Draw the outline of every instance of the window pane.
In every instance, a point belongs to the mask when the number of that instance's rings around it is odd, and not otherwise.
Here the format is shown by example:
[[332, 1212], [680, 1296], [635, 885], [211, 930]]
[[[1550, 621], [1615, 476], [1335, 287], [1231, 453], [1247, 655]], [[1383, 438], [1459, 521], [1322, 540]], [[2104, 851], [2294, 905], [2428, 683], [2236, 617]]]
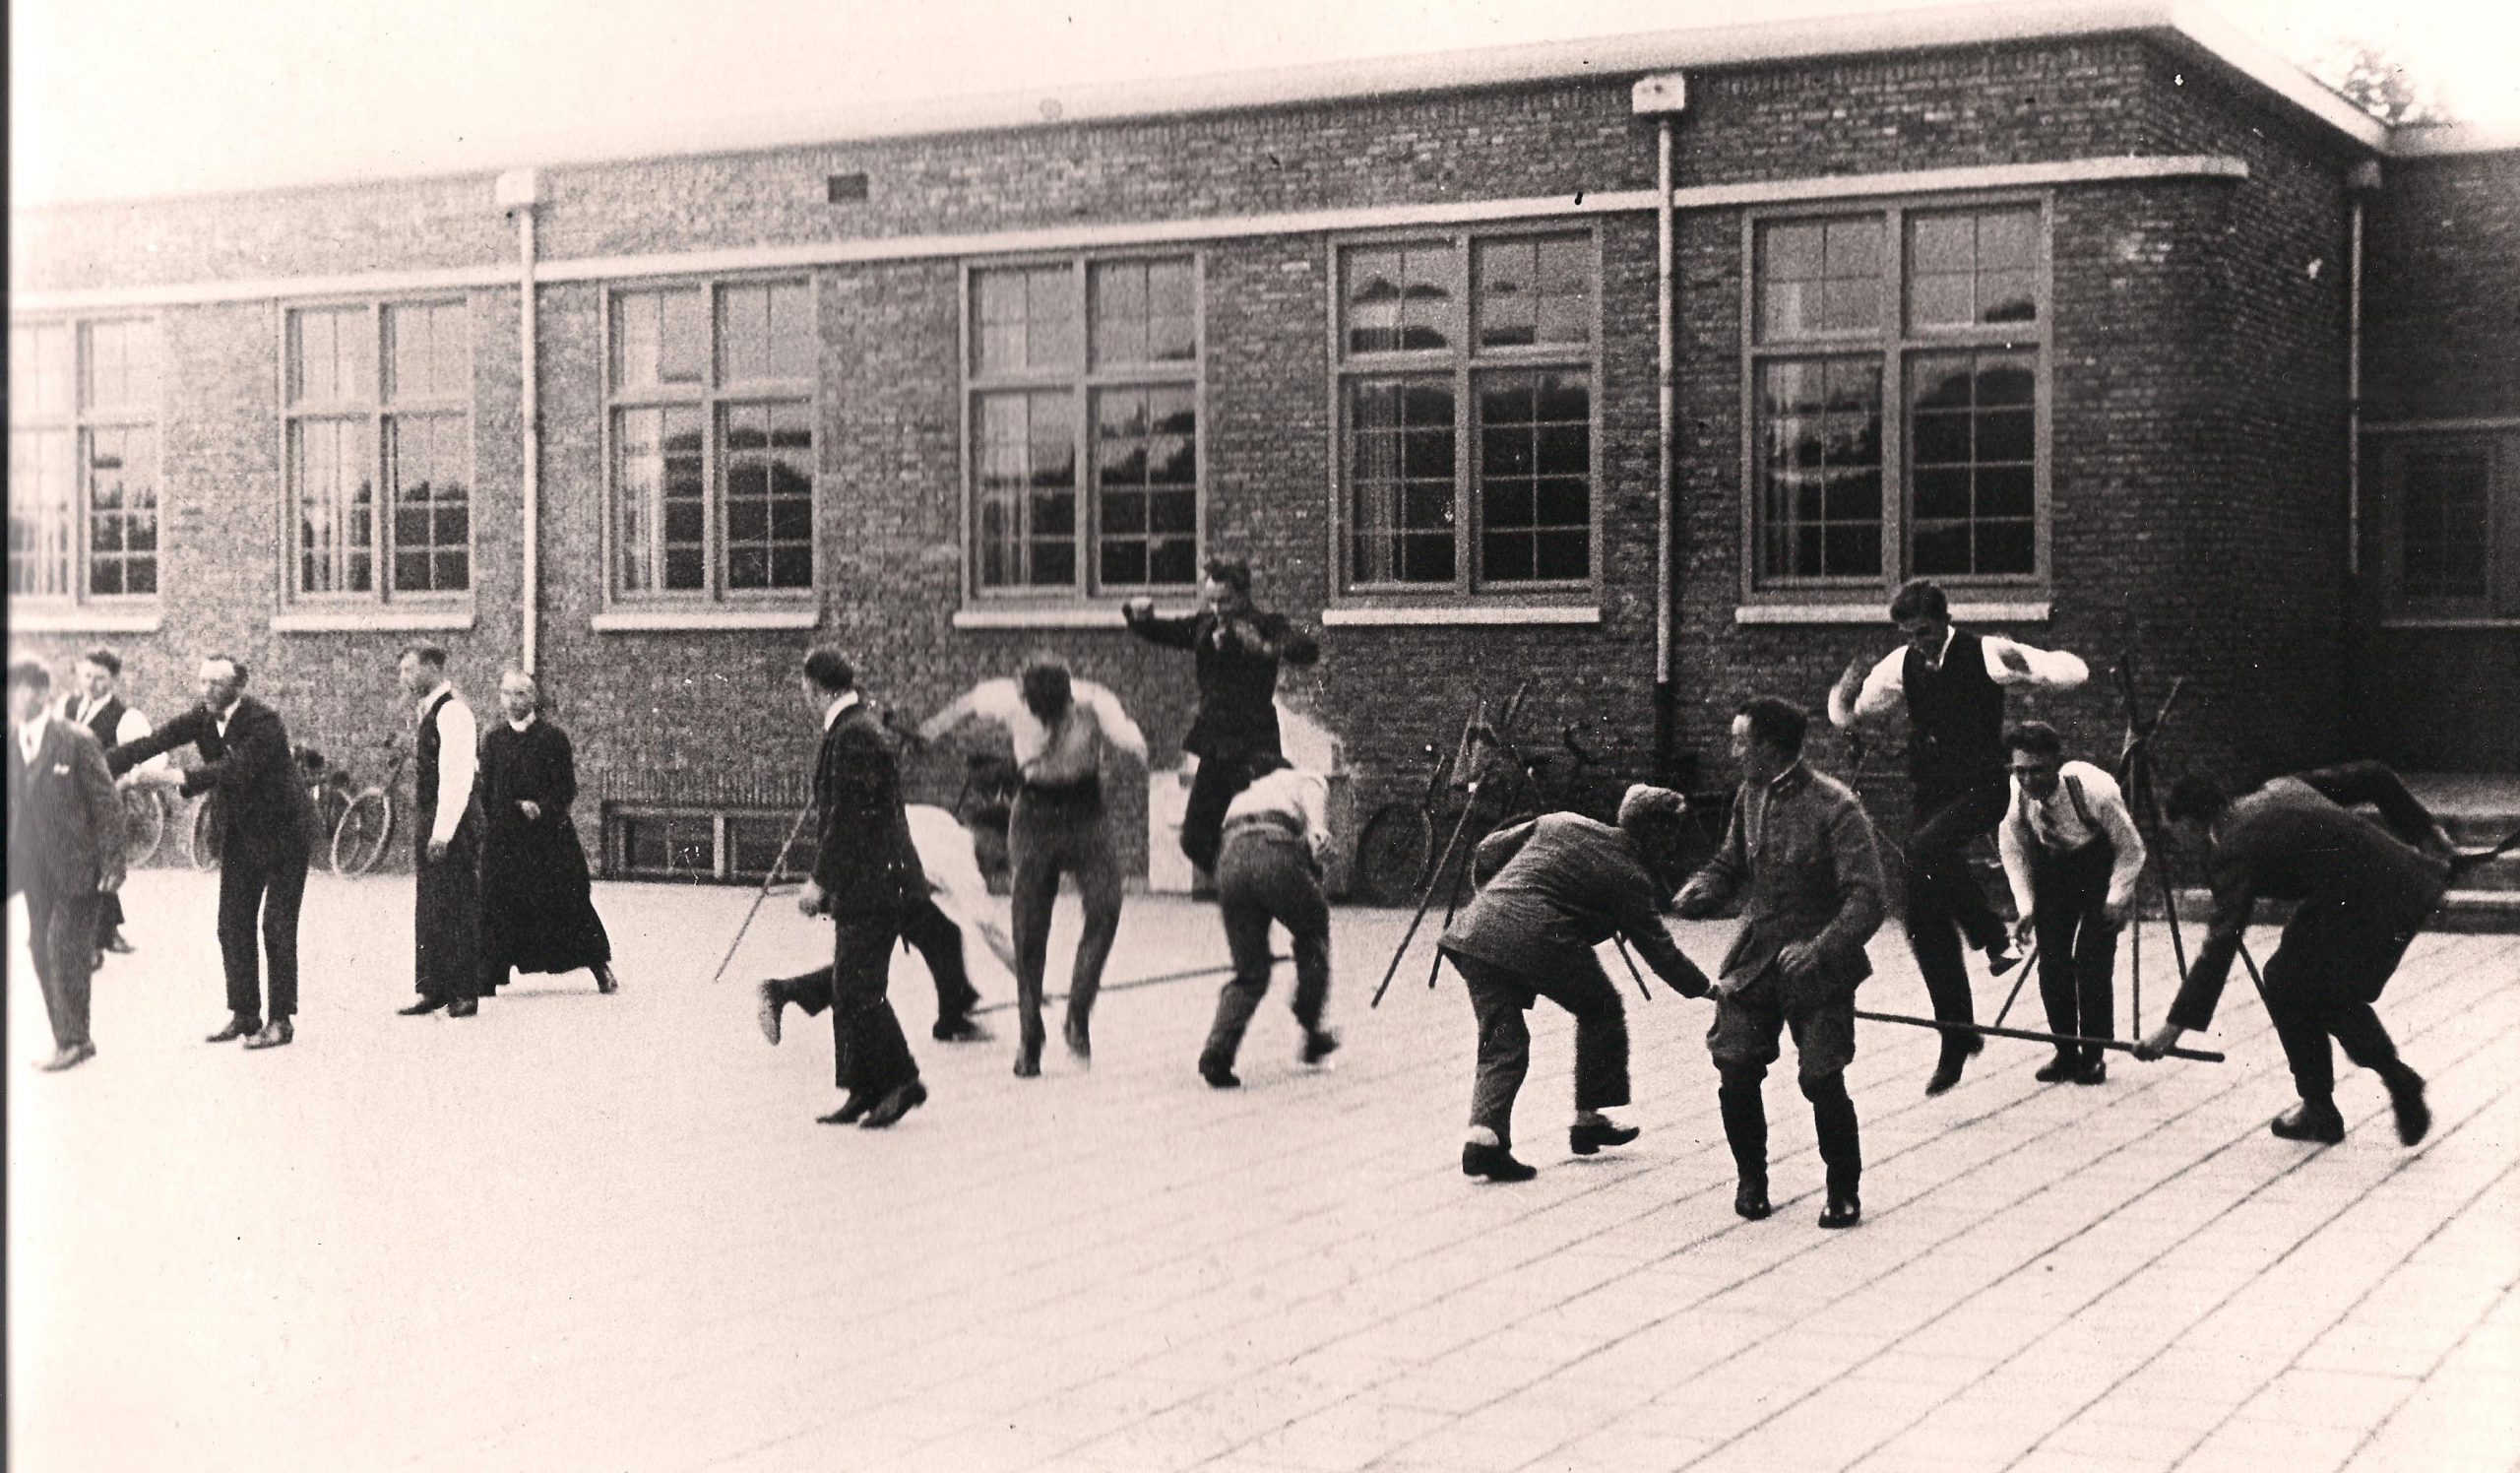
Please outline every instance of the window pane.
[[1090, 269], [1093, 309], [1093, 360], [1097, 366], [1185, 360], [1195, 356], [1195, 324], [1192, 318], [1191, 262], [1185, 258], [1158, 261], [1123, 261], [1097, 263]]
[[974, 307], [976, 317], [975, 371], [982, 376], [1076, 368], [1082, 361], [1082, 329], [1074, 270], [1064, 266], [995, 269], [974, 273]]
[[674, 815], [625, 815], [617, 819], [625, 867], [635, 873], [664, 877], [689, 878], [715, 877], [717, 862], [715, 824], [706, 814]]
[[699, 288], [622, 292], [614, 297], [613, 383], [616, 390], [702, 383], [708, 359], [707, 310]]
[[1455, 524], [1454, 395], [1449, 378], [1354, 379], [1349, 386], [1348, 431], [1350, 576], [1356, 584], [1450, 583], [1456, 579]]
[[995, 588], [1073, 586], [1076, 475], [1074, 397], [1061, 392], [984, 394], [975, 398], [974, 420], [981, 586]]
[[1344, 300], [1348, 352], [1358, 353], [1442, 349], [1454, 342], [1452, 286], [1456, 253], [1448, 241], [1353, 250], [1344, 255], [1347, 274]]
[[1877, 358], [1774, 360], [1759, 364], [1753, 437], [1756, 465], [1757, 575], [1761, 582], [1826, 578], [1878, 578], [1881, 574], [1881, 370]]
[[1911, 324], [1923, 327], [2035, 321], [2038, 212], [2034, 206], [1972, 211], [1918, 213], [1909, 216], [1908, 311]]
[[469, 397], [471, 390], [469, 348], [469, 310], [462, 302], [387, 306], [386, 325], [391, 370], [386, 393], [396, 401]]
[[1152, 585], [1156, 567], [1184, 568], [1194, 562], [1197, 495], [1193, 394], [1186, 386], [1100, 391], [1096, 396], [1094, 470], [1097, 504], [1098, 581], [1103, 589]]
[[12, 326], [8, 367], [10, 416], [13, 423], [67, 417], [72, 412], [72, 334], [67, 324], [34, 324]]
[[2491, 551], [2490, 501], [2491, 458], [2482, 446], [2410, 451], [2404, 461], [2400, 538], [2400, 593], [2411, 599], [2485, 598], [2488, 592], [2488, 570]]
[[[469, 587], [470, 516], [465, 416], [460, 415], [399, 416], [387, 420], [389, 495], [395, 512], [393, 523], [396, 559], [395, 593], [460, 592]], [[440, 577], [459, 574], [461, 581], [445, 584]]]
[[1479, 576], [1482, 583], [1506, 583], [1536, 579], [1582, 579], [1590, 576], [1590, 376], [1580, 371], [1492, 372], [1480, 376], [1480, 457], [1478, 474], [1481, 535]]
[[342, 403], [373, 401], [376, 381], [376, 348], [367, 310], [354, 308], [292, 310], [289, 335], [291, 402], [296, 403]]
[[1588, 235], [1484, 238], [1474, 245], [1474, 291], [1479, 347], [1590, 342], [1592, 332], [1593, 257]]
[[1988, 351], [1913, 355], [1909, 365], [1909, 454], [1912, 488], [1912, 547], [1919, 575], [2022, 575], [2036, 572], [2035, 417], [2036, 364], [2028, 353]]
[[1820, 222], [1779, 222], [1760, 225], [1757, 237], [1758, 335], [1762, 341], [1782, 341], [1827, 333], [1875, 331], [1881, 323], [1880, 288], [1882, 220], [1878, 217], [1849, 217]]
[[728, 590], [810, 589], [812, 472], [810, 404], [799, 401], [727, 407], [723, 413], [721, 463], [723, 467]]
[[89, 432], [89, 591], [95, 595], [144, 595], [158, 592], [158, 500], [155, 477], [156, 432], [146, 426], [96, 428]]
[[154, 321], [133, 320], [90, 324], [87, 329], [89, 351], [84, 400], [91, 409], [151, 409], [156, 403], [158, 380], [158, 328]]
[[770, 358], [769, 371], [773, 377], [785, 379], [807, 379], [814, 374], [816, 352], [811, 288], [809, 283], [782, 283], [771, 287], [769, 305]]
[[670, 407], [620, 412], [615, 417], [615, 521], [620, 588], [623, 594], [703, 588], [706, 520], [700, 413], [694, 408]]
[[[74, 477], [72, 432], [66, 429], [12, 430], [10, 443], [8, 591], [14, 597], [64, 598], [72, 596]], [[64, 363], [63, 389], [69, 387]]]
[[291, 421], [289, 437], [291, 489], [298, 520], [298, 592], [311, 595], [372, 592], [375, 540], [373, 466], [374, 450], [368, 421], [362, 418], [308, 418]]

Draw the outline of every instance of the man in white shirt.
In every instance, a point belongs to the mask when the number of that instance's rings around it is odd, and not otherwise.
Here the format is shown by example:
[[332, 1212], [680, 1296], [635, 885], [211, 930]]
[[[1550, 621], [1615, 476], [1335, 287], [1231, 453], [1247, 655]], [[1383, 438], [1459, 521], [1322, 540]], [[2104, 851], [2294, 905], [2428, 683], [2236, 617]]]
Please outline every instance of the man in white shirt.
[[[2027, 721], [2008, 728], [2004, 738], [2010, 753], [2010, 800], [1997, 839], [2018, 914], [2017, 939], [2038, 938], [2041, 993], [2052, 1033], [2098, 1040], [2113, 1039], [2113, 963], [2119, 933], [2131, 914], [2147, 850], [2117, 784], [2110, 774], [2086, 761], [2063, 761], [2061, 736], [2045, 722]], [[2106, 1080], [2105, 1049], [2058, 1044], [2054, 1058], [2035, 1074], [2040, 1081], [2098, 1084]]]
[[[1913, 787], [1912, 825], [1905, 849], [1905, 926], [1937, 1019], [1947, 1023], [1974, 1024], [1974, 1005], [1960, 938], [1986, 953], [1994, 976], [2018, 964], [2005, 929], [1965, 859], [1968, 845], [1999, 824], [2007, 798], [2002, 733], [2007, 689], [2072, 689], [2089, 677], [2085, 663], [2071, 654], [2044, 651], [2006, 638], [1954, 629], [1943, 591], [1928, 579], [1914, 579], [1899, 589], [1888, 610], [1906, 642], [1864, 672], [1860, 660], [1851, 663], [1828, 697], [1829, 718], [1841, 730], [1905, 709], [1910, 721], [1908, 758]], [[1967, 1059], [1984, 1048], [1979, 1034], [1958, 1028], [1946, 1031], [1927, 1094], [1940, 1094], [1957, 1083]]]
[[469, 816], [477, 764], [477, 729], [473, 713], [447, 679], [445, 649], [429, 641], [416, 641], [403, 650], [397, 672], [404, 693], [415, 703], [413, 761], [415, 804], [414, 1003], [399, 1010], [405, 1016], [420, 1016], [443, 1008], [451, 1018], [476, 1015], [479, 985], [476, 859], [477, 827]]
[[1119, 922], [1123, 883], [1104, 809], [1102, 779], [1106, 750], [1118, 749], [1143, 768], [1148, 755], [1144, 735], [1109, 690], [1093, 682], [1074, 679], [1064, 662], [1040, 653], [1029, 658], [1019, 679], [985, 680], [922, 725], [920, 736], [932, 741], [970, 718], [993, 722], [1008, 731], [1022, 782], [1010, 822], [1013, 929], [1015, 933], [1021, 1037], [1015, 1074], [1035, 1078], [1045, 1034], [1041, 1013], [1048, 931], [1061, 874], [1073, 875], [1083, 902], [1084, 924], [1076, 951], [1063, 1034], [1070, 1052], [1082, 1062], [1091, 1062], [1090, 1017]]
[[[154, 730], [148, 717], [122, 700], [118, 690], [121, 663], [115, 651], [101, 646], [86, 652], [78, 663], [74, 689], [63, 699], [62, 718], [89, 731], [103, 748], [138, 741]], [[99, 908], [94, 964], [101, 965], [104, 954], [129, 954], [135, 949], [121, 931], [127, 918], [118, 893], [106, 893]], [[162, 755], [140, 766], [119, 781], [126, 787], [144, 783], [169, 783], [166, 760]]]
[[1269, 941], [1272, 922], [1285, 925], [1291, 934], [1296, 975], [1292, 1010], [1305, 1035], [1300, 1057], [1305, 1065], [1316, 1065], [1339, 1046], [1337, 1035], [1323, 1024], [1331, 974], [1329, 915], [1319, 876], [1330, 840], [1326, 817], [1327, 782], [1320, 774], [1296, 771], [1282, 755], [1261, 753], [1239, 759], [1248, 781], [1226, 806], [1215, 881], [1235, 975], [1222, 988], [1213, 1025], [1197, 1065], [1202, 1077], [1215, 1089], [1239, 1087], [1233, 1068], [1242, 1037], [1267, 989], [1274, 963]]

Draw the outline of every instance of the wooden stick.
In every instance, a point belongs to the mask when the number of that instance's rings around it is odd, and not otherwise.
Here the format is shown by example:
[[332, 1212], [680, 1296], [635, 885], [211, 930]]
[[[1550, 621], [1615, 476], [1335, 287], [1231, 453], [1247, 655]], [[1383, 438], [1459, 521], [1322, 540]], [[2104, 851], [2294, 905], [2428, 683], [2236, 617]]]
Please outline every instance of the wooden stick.
[[711, 980], [713, 985], [722, 979], [778, 877], [783, 871], [788, 855], [807, 819], [814, 812], [814, 805], [810, 802], [801, 808], [750, 908]]
[[1624, 935], [1615, 935], [1613, 938], [1618, 952], [1622, 958], [1635, 981], [1641, 994], [1650, 1002], [1653, 995], [1630, 952]]
[[[1858, 1018], [1934, 1029], [1939, 1031], [1958, 1030], [2010, 1039], [2120, 1051], [2132, 1053], [2136, 1047], [2134, 1042], [2004, 1028], [1988, 1025], [1956, 1023], [1906, 1015], [1858, 1010], [1855, 1015]], [[2170, 1057], [2216, 1062], [2225, 1061], [2225, 1054], [2174, 1047], [2168, 1053]]]
[[2020, 992], [2029, 979], [2039, 957], [2039, 946], [2034, 938], [2033, 945], [2020, 964], [2020, 973], [1994, 1022], [2000, 1026]]
[[1368, 1007], [1378, 1007], [1393, 979], [1404, 956], [1426, 916], [1436, 885], [1448, 870], [1477, 801], [1477, 792], [1474, 784], [1469, 802], [1464, 806], [1408, 928], [1392, 954], [1383, 978], [1372, 995]]

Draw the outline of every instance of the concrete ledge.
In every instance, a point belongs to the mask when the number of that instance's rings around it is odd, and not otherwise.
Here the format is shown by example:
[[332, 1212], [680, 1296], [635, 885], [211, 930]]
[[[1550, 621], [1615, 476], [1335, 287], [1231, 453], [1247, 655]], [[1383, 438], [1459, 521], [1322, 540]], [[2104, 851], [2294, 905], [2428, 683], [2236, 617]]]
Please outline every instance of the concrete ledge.
[[595, 614], [589, 624], [597, 632], [679, 632], [724, 630], [810, 630], [820, 625], [819, 609], [772, 608], [617, 608]]
[[1118, 606], [1076, 606], [958, 608], [952, 616], [951, 626], [957, 630], [1083, 629], [1123, 628], [1126, 623]]
[[[1736, 625], [1817, 625], [1888, 623], [1886, 597], [1859, 603], [1804, 603], [1743, 604], [1733, 609]], [[1956, 622], [2045, 623], [2052, 616], [2052, 603], [2047, 600], [1951, 602], [1951, 615]]]
[[144, 608], [100, 608], [76, 606], [53, 608], [30, 608], [13, 599], [7, 621], [13, 630], [26, 633], [90, 633], [142, 634], [158, 632], [163, 622], [162, 610], [154, 605]]
[[386, 609], [297, 609], [273, 616], [268, 627], [275, 633], [325, 633], [332, 632], [471, 630], [475, 624], [475, 610], [467, 608]]
[[1331, 608], [1322, 613], [1321, 622], [1324, 627], [1425, 626], [1585, 625], [1602, 623], [1602, 612], [1597, 605], [1546, 606], [1459, 606]]

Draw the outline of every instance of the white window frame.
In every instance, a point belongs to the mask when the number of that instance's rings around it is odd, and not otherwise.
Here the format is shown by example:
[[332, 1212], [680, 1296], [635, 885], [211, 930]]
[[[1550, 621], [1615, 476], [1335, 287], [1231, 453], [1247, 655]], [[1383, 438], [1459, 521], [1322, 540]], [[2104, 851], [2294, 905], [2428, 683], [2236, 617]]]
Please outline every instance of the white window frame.
[[[164, 439], [167, 350], [164, 319], [154, 314], [121, 314], [12, 318], [11, 331], [60, 329], [70, 337], [67, 414], [41, 415], [10, 398], [9, 428], [13, 436], [22, 431], [65, 433], [71, 458], [70, 543], [64, 591], [8, 595], [12, 608], [52, 614], [89, 610], [105, 615], [154, 614], [163, 599], [168, 562]], [[147, 478], [156, 501], [156, 591], [146, 593], [98, 594], [93, 588], [93, 435], [99, 430], [147, 429], [150, 441]], [[112, 406], [92, 405], [89, 392], [94, 329], [144, 324], [155, 337], [157, 357], [152, 388], [144, 401]]]

